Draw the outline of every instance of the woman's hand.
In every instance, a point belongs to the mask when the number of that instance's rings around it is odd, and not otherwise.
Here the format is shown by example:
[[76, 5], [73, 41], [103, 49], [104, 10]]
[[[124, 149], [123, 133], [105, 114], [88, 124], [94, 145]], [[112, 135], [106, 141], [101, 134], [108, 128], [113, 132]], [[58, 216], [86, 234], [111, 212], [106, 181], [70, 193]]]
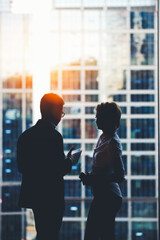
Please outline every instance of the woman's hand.
[[89, 173], [85, 174], [86, 173], [81, 172], [79, 176], [80, 179], [84, 186], [85, 185], [90, 185], [89, 182]]

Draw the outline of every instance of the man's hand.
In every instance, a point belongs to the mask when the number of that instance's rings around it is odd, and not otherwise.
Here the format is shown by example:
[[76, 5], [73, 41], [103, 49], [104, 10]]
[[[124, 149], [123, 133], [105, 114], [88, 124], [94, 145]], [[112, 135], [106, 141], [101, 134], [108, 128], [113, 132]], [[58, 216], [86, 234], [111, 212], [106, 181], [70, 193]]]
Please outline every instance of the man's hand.
[[72, 145], [72, 146], [67, 154], [67, 158], [71, 158], [72, 151], [74, 150], [75, 146], [76, 145]]

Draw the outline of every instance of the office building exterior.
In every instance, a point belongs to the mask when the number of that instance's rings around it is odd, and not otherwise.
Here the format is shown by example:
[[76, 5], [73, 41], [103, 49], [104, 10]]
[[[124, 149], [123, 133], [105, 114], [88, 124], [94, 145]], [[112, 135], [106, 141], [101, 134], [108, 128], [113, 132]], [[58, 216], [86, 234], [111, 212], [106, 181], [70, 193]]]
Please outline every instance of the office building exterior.
[[[65, 177], [65, 188], [66, 206], [63, 223], [60, 234], [60, 239], [67, 240], [83, 240], [85, 225], [91, 199], [91, 193], [90, 188], [82, 186], [78, 177], [80, 172], [90, 171], [91, 167], [93, 150], [100, 132], [98, 132], [95, 123], [95, 108], [98, 103], [104, 101], [116, 101], [122, 109], [122, 116], [121, 125], [118, 131], [123, 147], [123, 156], [126, 172], [126, 182], [121, 185], [124, 201], [121, 209], [116, 218], [116, 240], [135, 240], [140, 239], [151, 240], [158, 240], [158, 144], [157, 83], [158, 79], [157, 74], [158, 69], [157, 62], [157, 0], [142, 1], [138, 0], [93, 0], [56, 0], [51, 3], [49, 37], [50, 41], [49, 62], [50, 77], [48, 91], [55, 92], [63, 96], [65, 103], [64, 111], [66, 115], [58, 127], [64, 138], [64, 149], [66, 153], [73, 144], [78, 148], [81, 147], [83, 151], [79, 164], [72, 167], [71, 173]], [[34, 87], [33, 54], [33, 42], [34, 32], [33, 23], [34, 13], [17, 13], [13, 11], [14, 1], [0, 1], [0, 82], [1, 86], [0, 103], [1, 108], [0, 115], [1, 132], [0, 163], [0, 240], [15, 240], [20, 239], [31, 240], [35, 239], [34, 221], [32, 211], [18, 208], [17, 203], [20, 185], [21, 177], [17, 171], [16, 160], [16, 141], [21, 132], [33, 125], [34, 110], [33, 103], [36, 91]], [[42, 54], [41, 59], [45, 62]]]

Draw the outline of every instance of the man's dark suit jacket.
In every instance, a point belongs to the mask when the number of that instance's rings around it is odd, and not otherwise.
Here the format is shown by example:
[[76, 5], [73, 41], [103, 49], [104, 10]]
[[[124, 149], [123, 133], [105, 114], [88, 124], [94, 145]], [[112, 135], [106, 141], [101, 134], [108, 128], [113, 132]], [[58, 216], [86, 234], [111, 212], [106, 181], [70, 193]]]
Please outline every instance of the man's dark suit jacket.
[[17, 145], [17, 157], [18, 169], [21, 174], [22, 172], [22, 181], [19, 200], [19, 206], [25, 208], [32, 208], [43, 205], [49, 204], [64, 203], [64, 183], [63, 176], [71, 171], [71, 160], [65, 158], [63, 147], [63, 140], [61, 135], [54, 127], [49, 121], [39, 120], [34, 126], [27, 130], [19, 137]]

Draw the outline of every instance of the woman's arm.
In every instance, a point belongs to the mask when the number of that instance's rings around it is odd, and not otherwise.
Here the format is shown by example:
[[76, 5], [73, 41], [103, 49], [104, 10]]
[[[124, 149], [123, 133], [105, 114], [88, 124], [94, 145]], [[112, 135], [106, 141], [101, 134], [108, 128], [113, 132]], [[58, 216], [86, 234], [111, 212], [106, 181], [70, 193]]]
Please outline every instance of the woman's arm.
[[114, 170], [110, 173], [104, 171], [103, 173], [99, 174], [87, 174], [81, 173], [80, 176], [79, 176], [84, 185], [93, 186], [97, 185], [101, 185], [105, 183], [106, 182], [111, 182], [122, 183], [125, 179], [125, 171], [122, 156], [122, 150], [120, 142], [113, 140], [110, 144], [109, 149], [111, 156], [113, 164], [112, 163], [113, 169]]

